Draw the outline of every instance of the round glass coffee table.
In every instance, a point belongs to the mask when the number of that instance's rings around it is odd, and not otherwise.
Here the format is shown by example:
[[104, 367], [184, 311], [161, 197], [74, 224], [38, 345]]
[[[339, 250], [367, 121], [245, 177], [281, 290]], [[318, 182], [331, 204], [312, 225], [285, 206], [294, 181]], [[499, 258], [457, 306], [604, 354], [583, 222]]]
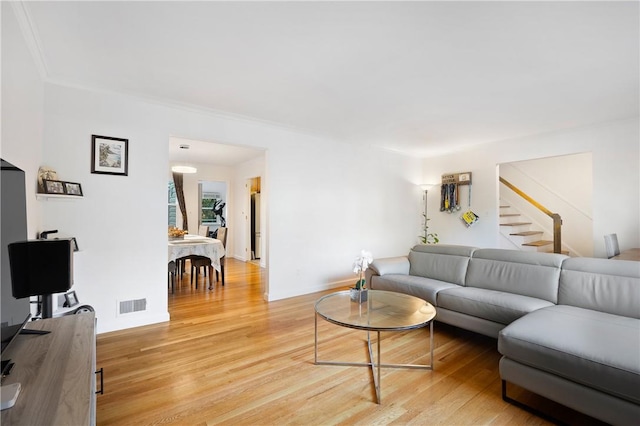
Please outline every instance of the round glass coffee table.
[[[315, 305], [315, 365], [371, 366], [376, 393], [377, 403], [381, 404], [380, 371], [381, 367], [400, 368], [433, 369], [433, 320], [436, 314], [435, 308], [425, 301], [416, 297], [400, 293], [376, 290], [368, 290], [368, 296], [366, 301], [361, 303], [351, 301], [349, 291], [336, 292], [320, 298]], [[323, 361], [318, 359], [318, 317], [339, 326], [367, 331], [367, 341], [369, 352], [369, 363], [361, 363], [330, 361]], [[427, 365], [419, 364], [385, 364], [380, 361], [380, 331], [402, 331], [420, 328], [430, 325], [429, 349], [431, 362]], [[371, 332], [377, 332], [377, 358], [373, 357], [371, 338]]]

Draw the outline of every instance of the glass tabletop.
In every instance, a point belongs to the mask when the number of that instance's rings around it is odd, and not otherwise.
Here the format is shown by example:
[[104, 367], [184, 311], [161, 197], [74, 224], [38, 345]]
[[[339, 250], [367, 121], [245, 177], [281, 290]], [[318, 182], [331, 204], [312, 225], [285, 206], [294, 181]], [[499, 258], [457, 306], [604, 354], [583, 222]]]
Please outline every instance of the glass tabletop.
[[420, 298], [400, 293], [376, 290], [368, 290], [367, 302], [359, 303], [351, 301], [349, 291], [336, 292], [323, 297], [315, 303], [315, 312], [326, 320], [335, 324], [356, 329], [379, 331], [392, 330], [407, 330], [422, 327], [432, 321], [436, 314], [435, 308], [430, 304]]

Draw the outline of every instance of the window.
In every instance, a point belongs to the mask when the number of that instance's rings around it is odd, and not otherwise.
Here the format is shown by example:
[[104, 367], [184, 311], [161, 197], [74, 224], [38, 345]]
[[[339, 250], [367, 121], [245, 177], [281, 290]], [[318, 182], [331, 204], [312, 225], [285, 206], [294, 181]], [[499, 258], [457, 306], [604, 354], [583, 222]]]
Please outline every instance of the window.
[[168, 226], [177, 227], [176, 222], [177, 224], [177, 200], [175, 186], [172, 181], [168, 183]]
[[218, 225], [218, 217], [214, 213], [213, 207], [219, 202], [222, 201], [220, 193], [212, 192], [201, 192], [201, 225]]

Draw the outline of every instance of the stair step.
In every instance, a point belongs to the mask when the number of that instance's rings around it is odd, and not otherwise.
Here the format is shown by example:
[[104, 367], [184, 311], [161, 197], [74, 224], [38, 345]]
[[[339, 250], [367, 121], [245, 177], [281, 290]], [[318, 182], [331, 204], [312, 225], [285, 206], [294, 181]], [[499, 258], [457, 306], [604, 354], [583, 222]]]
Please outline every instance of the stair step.
[[499, 208], [510, 208], [510, 206], [508, 205], [500, 205]]
[[521, 216], [521, 214], [517, 213], [512, 213], [508, 214], [501, 214], [498, 216], [503, 217], [510, 217]]
[[543, 234], [543, 231], [526, 231], [524, 232], [515, 233], [511, 233], [508, 235], [515, 236], [530, 236], [534, 235]]
[[533, 223], [529, 222], [514, 222], [512, 223], [501, 223], [500, 226], [517, 226], [530, 225]]
[[553, 241], [545, 240], [538, 240], [540, 241], [535, 241], [528, 243], [521, 244], [524, 246], [540, 247], [543, 246], [551, 244], [553, 244]]

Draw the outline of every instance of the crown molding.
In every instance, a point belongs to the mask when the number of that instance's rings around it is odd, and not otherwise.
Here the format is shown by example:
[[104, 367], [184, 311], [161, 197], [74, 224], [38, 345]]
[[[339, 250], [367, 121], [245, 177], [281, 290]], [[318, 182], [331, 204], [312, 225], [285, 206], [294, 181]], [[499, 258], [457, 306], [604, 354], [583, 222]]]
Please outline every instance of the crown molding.
[[134, 91], [119, 90], [95, 84], [78, 83], [62, 79], [48, 77], [45, 82], [51, 85], [82, 91], [129, 99], [129, 100], [181, 111], [198, 114], [214, 118], [239, 122], [247, 125], [260, 126], [283, 132], [301, 135], [308, 137], [331, 140], [340, 140], [333, 137], [327, 136], [313, 130], [298, 127], [277, 122], [245, 115], [220, 110], [200, 105], [183, 102], [161, 97], [154, 96]]
[[45, 60], [38, 33], [34, 25], [26, 5], [24, 1], [11, 1], [11, 5], [24, 38], [28, 49], [34, 61], [36, 67], [43, 81], [46, 81], [49, 77], [49, 71]]

